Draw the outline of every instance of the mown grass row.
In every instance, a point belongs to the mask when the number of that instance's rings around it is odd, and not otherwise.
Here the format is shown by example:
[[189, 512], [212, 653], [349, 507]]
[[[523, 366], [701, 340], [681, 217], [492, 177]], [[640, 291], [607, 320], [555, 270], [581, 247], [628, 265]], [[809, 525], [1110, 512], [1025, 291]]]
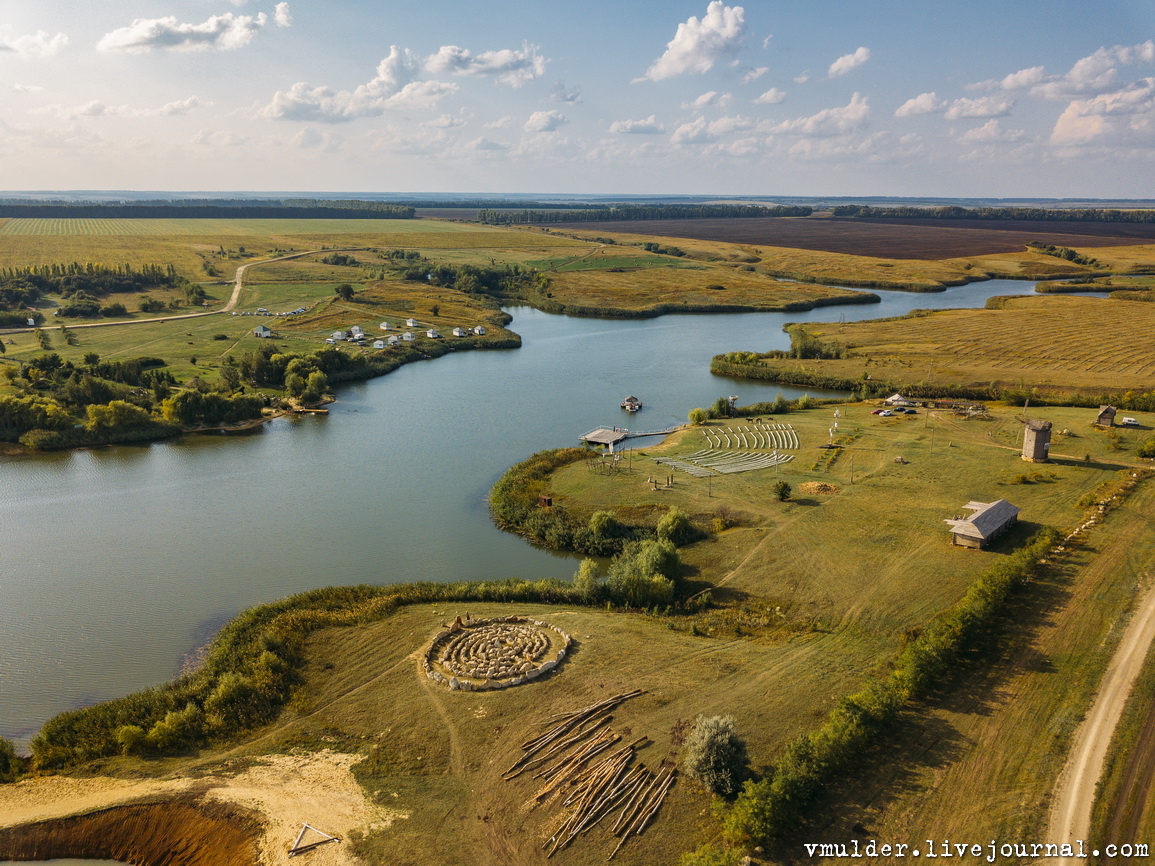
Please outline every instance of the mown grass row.
[[1036, 574], [1041, 562], [1062, 538], [1056, 530], [1048, 528], [1037, 533], [1028, 544], [981, 574], [960, 602], [930, 623], [902, 649], [889, 676], [839, 700], [822, 727], [793, 741], [763, 779], [747, 782], [724, 820], [725, 837], [732, 845], [745, 847], [778, 841], [797, 827], [805, 811], [818, 800], [826, 786], [851, 767], [894, 722], [902, 708], [923, 698], [952, 673], [963, 650], [981, 644], [992, 630], [1010, 594]]

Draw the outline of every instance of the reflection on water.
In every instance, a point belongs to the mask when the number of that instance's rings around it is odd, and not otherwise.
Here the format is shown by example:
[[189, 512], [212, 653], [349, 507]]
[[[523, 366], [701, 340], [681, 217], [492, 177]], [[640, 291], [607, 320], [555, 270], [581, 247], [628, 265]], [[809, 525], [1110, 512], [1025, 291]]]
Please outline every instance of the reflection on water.
[[[542, 448], [576, 444], [578, 435], [604, 423], [651, 430], [684, 420], [689, 409], [735, 393], [744, 404], [800, 391], [710, 375], [709, 358], [720, 351], [783, 348], [785, 321], [833, 321], [899, 315], [912, 308], [981, 306], [990, 295], [1030, 293], [1031, 282], [991, 281], [934, 294], [884, 293], [879, 305], [823, 308], [808, 313], [691, 315], [620, 321], [568, 318], [517, 307], [512, 327], [524, 337], [520, 350], [463, 353], [408, 366], [372, 382], [343, 385], [329, 416], [276, 420], [255, 437], [195, 436], [172, 442], [0, 459], [0, 523], [3, 539], [0, 572], [0, 735], [26, 740], [50, 715], [166, 680], [214, 626], [248, 606], [319, 586], [425, 580], [569, 577], [575, 560], [534, 548], [491, 527], [485, 503], [486, 492], [507, 466]], [[618, 408], [627, 393], [641, 397], [646, 408], [635, 417]]]

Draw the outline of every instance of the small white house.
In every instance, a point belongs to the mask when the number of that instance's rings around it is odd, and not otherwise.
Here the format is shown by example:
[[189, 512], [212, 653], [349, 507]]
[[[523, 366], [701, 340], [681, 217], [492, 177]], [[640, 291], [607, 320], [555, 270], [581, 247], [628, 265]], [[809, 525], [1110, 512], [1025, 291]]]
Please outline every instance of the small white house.
[[418, 323], [416, 319], [411, 317], [406, 320], [406, 326], [410, 328], [416, 327]]
[[414, 335], [410, 332], [407, 331], [400, 336], [403, 341], [414, 341]]
[[385, 341], [381, 339], [378, 339], [373, 342], [373, 349], [385, 349], [386, 345]]
[[379, 329], [383, 331], [387, 331], [391, 330], [389, 323], [386, 320], [380, 323]]
[[267, 326], [259, 325], [253, 331], [254, 336], [260, 338], [271, 338], [273, 332]]
[[441, 335], [434, 329], [429, 329], [426, 333], [426, 337], [433, 339], [440, 339]]
[[400, 341], [399, 337], [395, 335], [390, 335], [386, 340], [387, 346], [391, 346], [398, 345]]
[[467, 335], [467, 332], [463, 328], [459, 327], [455, 327], [452, 331], [453, 336], [458, 337], [463, 337]]
[[364, 336], [364, 330], [359, 326], [355, 325], [351, 327], [350, 332], [353, 338], [362, 337]]
[[347, 339], [347, 334], [343, 331], [335, 331], [331, 336], [334, 341], [342, 341]]
[[486, 327], [479, 325], [473, 328], [473, 333], [476, 335], [486, 335]]

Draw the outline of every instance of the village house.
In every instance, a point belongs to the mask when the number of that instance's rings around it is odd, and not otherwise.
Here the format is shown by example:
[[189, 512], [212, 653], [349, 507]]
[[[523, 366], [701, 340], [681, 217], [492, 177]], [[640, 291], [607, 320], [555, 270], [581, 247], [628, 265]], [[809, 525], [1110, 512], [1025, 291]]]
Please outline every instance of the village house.
[[473, 334], [480, 336], [486, 334], [486, 329], [483, 325], [478, 325], [473, 328]]
[[1003, 498], [993, 502], [987, 503], [972, 501], [967, 503], [963, 508], [975, 512], [968, 518], [944, 520], [952, 529], [952, 544], [975, 549], [985, 548], [996, 538], [1016, 523], [1020, 509]]
[[374, 349], [384, 349], [386, 346], [386, 342], [381, 339], [377, 339], [372, 344]]
[[416, 319], [411, 317], [406, 320], [406, 326], [410, 328], [416, 327], [418, 323]]
[[441, 335], [434, 329], [429, 329], [426, 333], [426, 337], [433, 339], [440, 339]]
[[407, 331], [400, 336], [403, 341], [414, 341], [415, 337], [412, 333]]
[[1115, 416], [1117, 412], [1117, 408], [1112, 406], [1104, 405], [1099, 407], [1099, 412], [1093, 426], [1108, 427], [1113, 427]]
[[273, 334], [272, 330], [266, 326], [262, 325], [258, 325], [253, 331], [254, 336], [260, 338], [271, 338]]
[[458, 337], [463, 337], [467, 335], [467, 332], [463, 328], [459, 327], [455, 327], [452, 331], [453, 336]]

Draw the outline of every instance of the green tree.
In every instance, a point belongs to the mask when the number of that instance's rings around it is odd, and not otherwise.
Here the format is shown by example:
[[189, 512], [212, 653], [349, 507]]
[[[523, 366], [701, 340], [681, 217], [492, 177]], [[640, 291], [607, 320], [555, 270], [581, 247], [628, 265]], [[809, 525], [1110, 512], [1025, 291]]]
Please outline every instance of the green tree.
[[790, 485], [785, 481], [779, 481], [774, 485], [773, 490], [774, 494], [777, 499], [784, 502], [790, 499], [792, 491]]
[[745, 742], [737, 735], [735, 720], [728, 716], [700, 717], [685, 744], [683, 766], [687, 774], [699, 780], [711, 792], [724, 796], [733, 795], [747, 774], [749, 764]]
[[12, 743], [7, 739], [0, 737], [0, 783], [14, 781], [22, 768], [22, 761], [18, 756]]
[[142, 754], [148, 742], [146, 733], [143, 728], [137, 725], [129, 724], [117, 728], [114, 735], [122, 755]]
[[301, 400], [306, 403], [315, 403], [320, 401], [325, 396], [328, 386], [328, 378], [323, 372], [318, 370], [311, 373], [308, 377], [305, 390], [301, 393]]
[[585, 602], [592, 603], [598, 600], [602, 591], [602, 576], [595, 560], [587, 558], [582, 561], [574, 578], [575, 587]]
[[673, 602], [676, 589], [676, 582], [680, 575], [680, 558], [674, 545], [665, 539], [628, 542], [623, 550], [612, 562], [607, 574], [607, 584], [609, 595], [616, 603], [631, 607], [646, 607], [667, 605]]
[[435, 303], [430, 307], [431, 315], [434, 317], [438, 316], [440, 311], [440, 305]]
[[658, 539], [667, 540], [676, 546], [681, 546], [691, 541], [694, 534], [694, 528], [688, 516], [676, 507], [671, 507], [667, 512], [658, 522], [656, 529]]
[[591, 515], [588, 526], [591, 532], [600, 539], [612, 538], [620, 536], [623, 527], [612, 511], [597, 511]]
[[693, 409], [689, 412], [688, 419], [693, 426], [700, 426], [708, 421], [709, 415], [706, 409], [698, 407]]
[[91, 432], [120, 430], [146, 426], [152, 423], [152, 418], [149, 412], [134, 404], [121, 400], [113, 400], [105, 405], [89, 404], [86, 409], [87, 417], [84, 427]]
[[355, 291], [352, 285], [348, 283], [342, 283], [335, 287], [334, 291], [342, 300], [349, 301], [353, 299]]
[[83, 357], [84, 364], [90, 367], [96, 366], [100, 361], [100, 357], [98, 353], [92, 352], [87, 352]]

